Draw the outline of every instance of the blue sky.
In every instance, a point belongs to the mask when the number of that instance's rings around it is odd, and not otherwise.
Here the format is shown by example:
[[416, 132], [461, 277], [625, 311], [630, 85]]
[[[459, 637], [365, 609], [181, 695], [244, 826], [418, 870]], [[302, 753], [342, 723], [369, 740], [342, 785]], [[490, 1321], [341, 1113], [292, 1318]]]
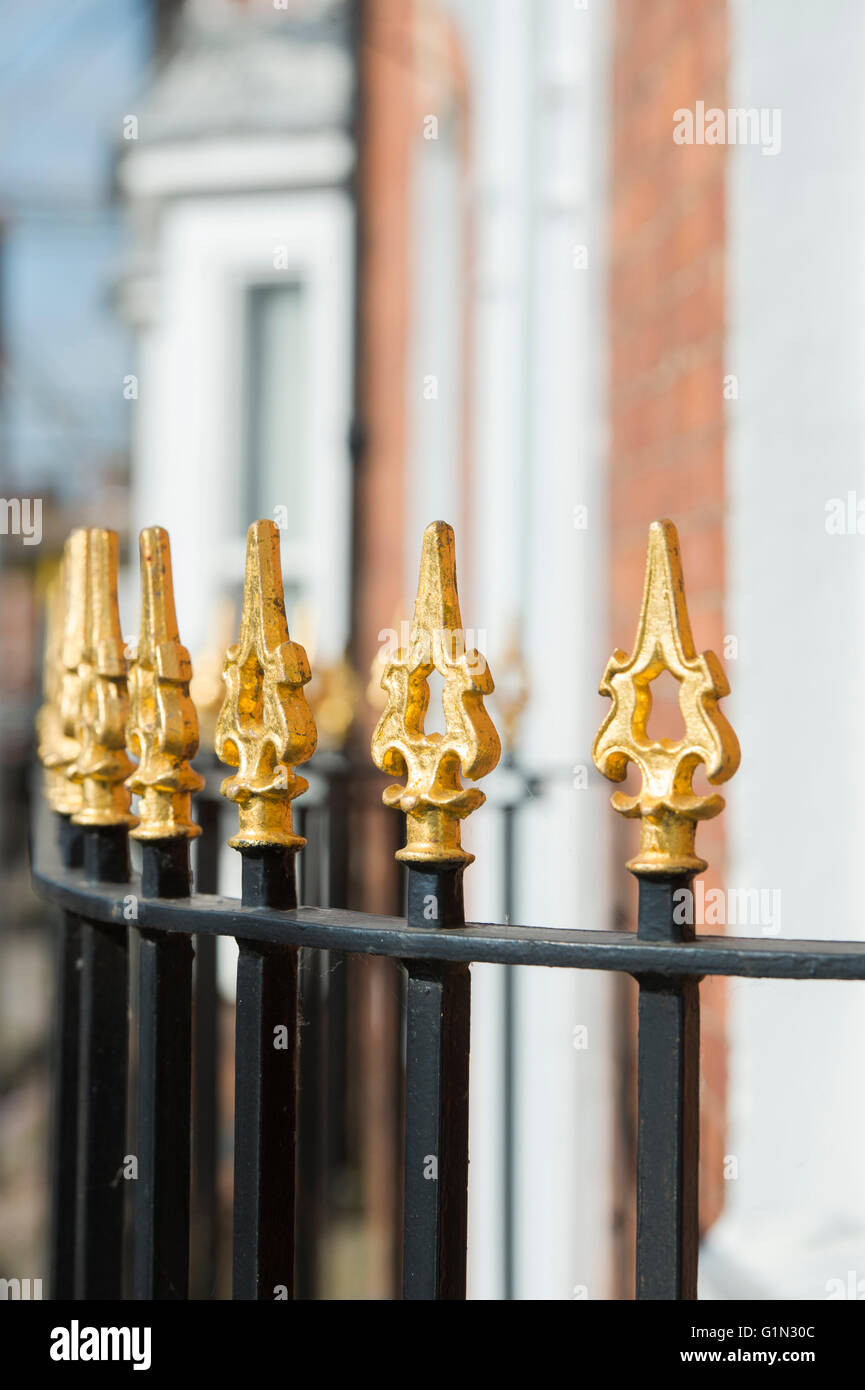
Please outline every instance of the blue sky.
[[110, 297], [123, 251], [123, 212], [110, 203], [110, 172], [124, 114], [135, 111], [149, 55], [151, 24], [147, 0], [4, 0], [0, 8], [0, 218], [4, 225], [0, 309], [9, 372], [4, 383], [0, 476], [26, 493], [52, 484], [68, 496], [87, 490], [94, 472], [126, 449], [130, 405], [122, 398], [122, 377], [133, 369], [129, 336], [111, 309]]

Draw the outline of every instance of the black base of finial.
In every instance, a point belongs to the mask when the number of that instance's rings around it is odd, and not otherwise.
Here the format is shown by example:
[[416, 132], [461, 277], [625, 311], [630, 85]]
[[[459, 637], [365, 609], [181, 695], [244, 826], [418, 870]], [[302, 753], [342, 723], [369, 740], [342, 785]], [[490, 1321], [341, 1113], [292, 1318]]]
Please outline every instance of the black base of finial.
[[61, 813], [57, 817], [57, 839], [59, 852], [62, 864], [68, 868], [82, 867], [83, 859], [83, 828], [73, 823], [70, 815]]
[[123, 883], [130, 879], [130, 867], [127, 826], [83, 826], [83, 863], [85, 878], [92, 882]]
[[[639, 890], [637, 935], [640, 940], [663, 942], [684, 941], [693, 940], [695, 935], [693, 919], [693, 888], [694, 876], [691, 872], [663, 876], [649, 875], [639, 876]], [[691, 912], [683, 911], [687, 906], [682, 897], [683, 891], [691, 894], [690, 904]], [[689, 915], [691, 920], [685, 920]]]
[[297, 897], [295, 863], [295, 850], [277, 846], [241, 848], [242, 862], [242, 905], [246, 907], [269, 907], [281, 909], [292, 909], [297, 907]]
[[189, 856], [189, 842], [184, 836], [142, 842], [142, 864], [141, 887], [142, 896], [146, 898], [181, 898], [189, 896], [191, 883]]
[[463, 876], [465, 864], [457, 863], [426, 866], [409, 864], [407, 899], [407, 925], [411, 927], [434, 928], [460, 927], [465, 925], [463, 890]]

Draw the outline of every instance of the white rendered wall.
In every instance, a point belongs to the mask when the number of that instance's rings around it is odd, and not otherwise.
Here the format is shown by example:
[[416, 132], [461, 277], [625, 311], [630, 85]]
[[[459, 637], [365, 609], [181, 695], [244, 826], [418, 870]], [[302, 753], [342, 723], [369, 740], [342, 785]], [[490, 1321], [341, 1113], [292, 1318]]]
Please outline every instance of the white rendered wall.
[[[863, 693], [865, 670], [865, 536], [826, 534], [826, 502], [865, 490], [865, 9], [837, 0], [797, 7], [782, 0], [737, 0], [732, 6], [730, 105], [782, 109], [782, 152], [766, 157], [755, 147], [731, 148], [728, 193], [728, 372], [738, 375], [739, 400], [729, 402], [727, 422], [729, 629], [739, 640], [739, 659], [726, 662], [733, 694], [726, 704], [742, 745], [742, 763], [728, 793], [729, 886], [782, 889], [782, 937], [840, 938], [865, 936], [861, 870], [865, 840]], [[733, 982], [730, 987], [730, 1119], [728, 1151], [738, 1162], [738, 1177], [727, 1185], [726, 1214], [709, 1239], [702, 1260], [702, 1297], [826, 1298], [831, 1280], [865, 1279], [865, 991], [860, 984]]]

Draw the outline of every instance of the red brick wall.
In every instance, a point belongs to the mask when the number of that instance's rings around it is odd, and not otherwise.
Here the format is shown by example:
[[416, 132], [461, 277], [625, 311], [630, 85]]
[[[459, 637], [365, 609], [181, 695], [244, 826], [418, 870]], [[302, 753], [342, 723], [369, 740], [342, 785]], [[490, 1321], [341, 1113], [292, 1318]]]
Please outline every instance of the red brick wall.
[[[358, 199], [360, 256], [358, 293], [360, 309], [356, 365], [358, 406], [363, 438], [355, 500], [355, 571], [353, 640], [356, 665], [365, 673], [379, 645], [376, 634], [391, 623], [402, 596], [403, 572], [406, 417], [403, 401], [409, 331], [410, 163], [414, 137], [417, 78], [411, 60], [413, 45], [413, 6], [388, 4], [386, 0], [363, 0], [359, 75], [361, 107], [359, 135]], [[370, 734], [375, 715], [370, 710], [364, 739]]]
[[[648, 522], [669, 516], [678, 526], [695, 643], [724, 655], [724, 330], [725, 146], [675, 145], [673, 112], [702, 100], [706, 106], [726, 107], [727, 31], [726, 0], [617, 0], [614, 43], [610, 226], [611, 596], [611, 644], [630, 648], [641, 596]], [[726, 1072], [723, 982], [707, 981], [701, 988], [703, 1026], [701, 1216], [705, 1227], [722, 1207]], [[723, 881], [724, 816], [698, 828], [698, 852], [710, 862], [707, 885]], [[622, 825], [616, 851], [618, 882], [623, 857], [633, 852], [635, 828]], [[735, 682], [735, 663], [727, 674]], [[634, 888], [623, 883], [623, 896]]]
[[[354, 564], [352, 656], [364, 681], [379, 644], [377, 634], [392, 623], [403, 588], [406, 422], [403, 400], [409, 337], [410, 171], [417, 79], [412, 62], [414, 6], [388, 4], [386, 0], [363, 0], [360, 13], [358, 167], [358, 263], [357, 410], [362, 439], [354, 501]], [[352, 961], [352, 1089], [358, 1098], [357, 1121], [366, 1221], [361, 1287], [373, 1298], [391, 1298], [397, 1291], [395, 1249], [399, 1184], [399, 1082], [396, 1045], [398, 984], [391, 961], [371, 959]], [[395, 911], [389, 897], [394, 839], [380, 805], [382, 779], [370, 779], [368, 809], [352, 828], [365, 850], [355, 865], [354, 901], [366, 911]], [[355, 731], [358, 763], [365, 765], [376, 712], [369, 706]]]

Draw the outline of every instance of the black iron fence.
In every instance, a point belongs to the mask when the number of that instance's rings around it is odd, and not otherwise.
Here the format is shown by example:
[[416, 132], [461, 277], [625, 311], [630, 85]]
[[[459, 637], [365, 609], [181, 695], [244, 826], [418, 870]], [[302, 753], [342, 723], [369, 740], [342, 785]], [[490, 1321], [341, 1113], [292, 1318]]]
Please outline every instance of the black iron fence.
[[[628, 972], [640, 985], [637, 1289], [641, 1298], [694, 1298], [697, 1252], [696, 1192], [699, 1043], [698, 982], [707, 975], [795, 979], [865, 979], [865, 944], [709, 937], [687, 940], [675, 921], [674, 893], [687, 882], [683, 875], [641, 883], [638, 933], [463, 924], [458, 871], [409, 871], [409, 910], [405, 920], [268, 902], [285, 869], [279, 855], [263, 857], [240, 903], [197, 892], [184, 899], [144, 896], [139, 878], [117, 882], [117, 845], [90, 849], [103, 871], [97, 880], [75, 865], [76, 843], [65, 836], [66, 858], [43, 829], [33, 848], [37, 888], [63, 910], [60, 1045], [57, 1058], [58, 1127], [55, 1155], [54, 1292], [57, 1297], [118, 1298], [122, 1291], [124, 1183], [118, 1180], [126, 1150], [128, 953], [126, 928], [130, 894], [138, 899], [135, 933], [141, 944], [139, 1027], [139, 1175], [135, 1190], [136, 1297], [184, 1297], [187, 1289], [189, 1202], [188, 1058], [190, 1054], [189, 943], [227, 935], [241, 942], [237, 1004], [234, 1296], [271, 1299], [293, 1290], [293, 1145], [296, 1116], [294, 1022], [288, 1007], [296, 995], [297, 949], [383, 954], [403, 962], [408, 985], [407, 1007], [404, 1292], [408, 1298], [462, 1297], [465, 1286], [469, 967], [471, 961]], [[432, 926], [423, 906], [433, 894], [445, 909]], [[274, 1029], [285, 1027], [287, 1048], [273, 1048]]]
[[[239, 902], [213, 892], [219, 837], [210, 800], [197, 859], [199, 883], [190, 885], [187, 835], [165, 833], [184, 818], [184, 745], [174, 723], [172, 760], [157, 768], [139, 809], [161, 828], [150, 838], [139, 829], [141, 873], [131, 873], [124, 808], [113, 802], [114, 823], [98, 823], [86, 809], [43, 811], [33, 840], [35, 886], [61, 913], [53, 1209], [53, 1296], [116, 1299], [124, 1294], [124, 1176], [134, 1176], [132, 1294], [139, 1299], [186, 1298], [189, 1290], [190, 1218], [213, 1202], [213, 1084], [193, 1086], [193, 1070], [215, 1055], [213, 945], [220, 935], [238, 943], [234, 1091], [233, 1297], [276, 1300], [304, 1294], [295, 1284], [298, 1225], [315, 1203], [296, 1155], [298, 1120], [312, 1138], [327, 1127], [327, 1103], [318, 1090], [314, 1042], [298, 1049], [298, 998], [319, 988], [324, 963], [366, 954], [398, 961], [405, 981], [403, 1217], [403, 1297], [428, 1300], [466, 1297], [470, 966], [474, 962], [625, 972], [639, 984], [636, 1289], [641, 1299], [693, 1299], [697, 1290], [699, 982], [709, 976], [865, 980], [865, 943], [788, 941], [695, 935], [690, 888], [704, 865], [693, 849], [697, 821], [721, 811], [721, 797], [696, 795], [690, 779], [699, 761], [715, 783], [731, 775], [739, 759], [735, 738], [716, 706], [727, 687], [716, 659], [695, 652], [689, 629], [674, 529], [664, 522], [652, 527], [643, 606], [633, 654], [615, 652], [600, 687], [614, 702], [596, 742], [594, 758], [605, 775], [621, 782], [629, 760], [643, 772], [641, 793], [614, 797], [615, 809], [641, 822], [641, 849], [629, 866], [640, 880], [637, 931], [465, 923], [459, 822], [478, 802], [458, 779], [487, 771], [499, 750], [479, 710], [492, 682], [482, 664], [450, 641], [460, 625], [448, 527], [427, 532], [412, 638], [384, 667], [389, 700], [372, 744], [377, 763], [407, 782], [385, 794], [407, 817], [404, 915], [358, 913], [338, 904], [352, 822], [336, 829], [307, 813], [304, 888], [325, 900], [315, 906], [299, 905], [294, 864], [303, 843], [283, 814], [298, 789], [291, 779], [305, 728], [303, 711], [283, 727], [265, 699], [281, 689], [283, 714], [305, 679], [298, 653], [268, 639], [265, 618], [228, 652], [222, 757], [240, 771], [222, 789], [241, 809], [242, 894]], [[650, 683], [665, 669], [678, 677], [685, 735], [678, 743], [649, 737]], [[433, 666], [445, 678], [445, 734], [425, 734], [423, 720]], [[115, 796], [119, 780], [104, 758], [88, 765], [79, 751], [71, 780], [99, 777]], [[247, 568], [249, 607], [267, 615], [267, 582]], [[184, 674], [164, 656], [152, 662], [155, 693]], [[420, 642], [432, 631], [451, 634], [433, 653]], [[328, 998], [320, 1010], [339, 1029], [339, 1001]], [[133, 1152], [128, 1151], [126, 1119], [130, 1106], [137, 1116]], [[513, 861], [509, 815], [503, 818], [507, 865]], [[101, 655], [104, 681], [118, 682], [117, 670]], [[128, 1048], [130, 980], [134, 991], [132, 1046]], [[278, 649], [274, 687], [266, 687], [268, 664]], [[139, 781], [149, 752], [139, 738]], [[331, 1119], [330, 1142], [339, 1145], [339, 1121]]]

